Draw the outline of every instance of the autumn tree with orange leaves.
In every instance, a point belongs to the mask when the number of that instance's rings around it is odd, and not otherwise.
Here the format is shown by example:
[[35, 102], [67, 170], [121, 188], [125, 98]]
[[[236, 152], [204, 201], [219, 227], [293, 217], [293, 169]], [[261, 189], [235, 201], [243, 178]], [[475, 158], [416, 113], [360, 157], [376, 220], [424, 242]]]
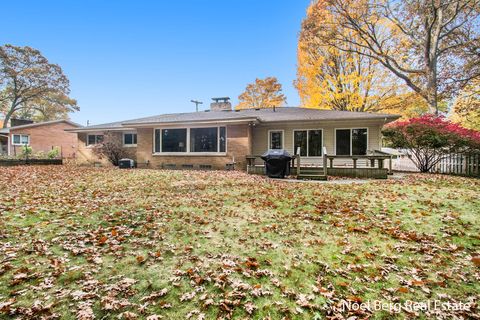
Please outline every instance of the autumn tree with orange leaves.
[[480, 76], [480, 0], [442, 0], [434, 1], [412, 0], [399, 1], [391, 0], [319, 0], [315, 2], [333, 18], [321, 20], [315, 32], [319, 46], [333, 48], [351, 56], [357, 55], [370, 59], [380, 65], [399, 81], [424, 100], [428, 105], [429, 111], [438, 113], [442, 102], [452, 98], [471, 81]]
[[286, 103], [286, 98], [282, 91], [282, 85], [278, 81], [276, 77], [268, 77], [264, 79], [256, 79], [255, 82], [247, 85], [245, 90], [239, 97], [239, 102], [235, 109], [263, 108], [270, 108], [282, 106]]
[[452, 116], [451, 114], [452, 121], [459, 123], [463, 126], [470, 129], [479, 130], [480, 132], [480, 79], [476, 79], [463, 90], [462, 91], [455, 100], [453, 105]]
[[[303, 22], [299, 38], [297, 59], [298, 63], [297, 78], [295, 84], [304, 107], [328, 109], [344, 111], [355, 111], [364, 112], [398, 108], [402, 103], [398, 96], [405, 87], [397, 83], [393, 77], [375, 60], [367, 56], [348, 50], [344, 51], [326, 43], [321, 39], [330, 33], [342, 33], [347, 31], [335, 25], [335, 17], [329, 10], [325, 1], [318, 1], [311, 4], [307, 11], [307, 16]], [[344, 48], [348, 49], [349, 45], [345, 43]], [[331, 28], [324, 28], [327, 23]]]

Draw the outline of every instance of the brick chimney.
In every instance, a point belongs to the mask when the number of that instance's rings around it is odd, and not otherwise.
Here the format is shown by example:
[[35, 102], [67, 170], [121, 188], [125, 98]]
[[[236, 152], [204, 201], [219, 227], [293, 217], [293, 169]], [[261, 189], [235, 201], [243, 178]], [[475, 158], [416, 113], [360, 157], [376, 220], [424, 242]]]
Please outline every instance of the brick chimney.
[[210, 105], [210, 110], [213, 111], [230, 111], [232, 110], [232, 106], [229, 97], [220, 97], [216, 98], [212, 98], [213, 101]]

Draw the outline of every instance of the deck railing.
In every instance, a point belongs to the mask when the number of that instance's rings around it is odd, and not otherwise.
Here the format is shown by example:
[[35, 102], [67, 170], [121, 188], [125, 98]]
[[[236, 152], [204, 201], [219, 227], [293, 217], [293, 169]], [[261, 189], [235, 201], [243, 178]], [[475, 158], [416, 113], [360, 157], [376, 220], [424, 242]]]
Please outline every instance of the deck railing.
[[[387, 173], [392, 174], [392, 156], [379, 150], [375, 150], [366, 155], [345, 156], [328, 154], [327, 149], [323, 146], [323, 156], [316, 159], [315, 163], [304, 162], [307, 158], [298, 155], [293, 156], [291, 165], [292, 173], [300, 176], [305, 169], [311, 173], [312, 169], [317, 169], [318, 174], [329, 175], [340, 175], [344, 174], [349, 176], [368, 177], [374, 177], [378, 176], [385, 177]], [[264, 170], [264, 166], [255, 164], [256, 160], [261, 157], [258, 155], [250, 155], [246, 157], [247, 159], [247, 173], [252, 173], [261, 174]], [[389, 160], [388, 168], [384, 167], [384, 160]], [[360, 164], [361, 160], [365, 160], [364, 165]], [[341, 164], [338, 164], [339, 160], [343, 160]]]

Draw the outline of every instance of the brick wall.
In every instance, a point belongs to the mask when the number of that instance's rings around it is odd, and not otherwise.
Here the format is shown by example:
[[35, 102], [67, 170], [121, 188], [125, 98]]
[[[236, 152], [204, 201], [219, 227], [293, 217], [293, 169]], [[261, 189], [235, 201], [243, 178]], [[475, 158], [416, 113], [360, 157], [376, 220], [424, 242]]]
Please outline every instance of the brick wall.
[[[105, 166], [111, 166], [111, 163], [105, 158], [101, 159], [93, 153], [93, 146], [87, 146], [87, 137], [88, 133], [78, 133], [78, 150], [76, 160], [77, 158], [77, 163], [82, 164], [89, 164], [100, 163]], [[136, 160], [137, 147], [127, 147], [127, 149], [130, 153], [128, 157]], [[111, 132], [112, 135], [122, 143], [123, 143], [123, 132]], [[98, 132], [97, 134], [106, 134], [103, 132]], [[140, 141], [138, 138], [138, 144]]]
[[138, 139], [137, 154], [137, 158], [139, 165], [144, 166], [147, 161], [149, 161], [149, 167], [154, 168], [160, 168], [166, 164], [175, 164], [179, 169], [183, 165], [194, 165], [195, 168], [199, 165], [210, 165], [215, 169], [225, 169], [227, 163], [231, 163], [235, 156], [236, 168], [246, 170], [246, 161], [245, 156], [251, 153], [252, 148], [251, 141], [251, 128], [245, 124], [243, 125], [231, 125], [227, 126], [227, 152], [226, 156], [198, 156], [192, 155], [184, 156], [178, 155], [166, 156], [152, 155], [153, 151], [153, 128], [145, 128], [137, 129]]
[[64, 122], [45, 125], [15, 129], [14, 127], [10, 129], [10, 155], [21, 154], [22, 150], [22, 146], [13, 145], [13, 134], [21, 134], [30, 136], [30, 146], [32, 147], [33, 153], [50, 151], [54, 147], [59, 147], [64, 158], [74, 158], [77, 151], [77, 134], [64, 131], [66, 129], [73, 129], [77, 127]]

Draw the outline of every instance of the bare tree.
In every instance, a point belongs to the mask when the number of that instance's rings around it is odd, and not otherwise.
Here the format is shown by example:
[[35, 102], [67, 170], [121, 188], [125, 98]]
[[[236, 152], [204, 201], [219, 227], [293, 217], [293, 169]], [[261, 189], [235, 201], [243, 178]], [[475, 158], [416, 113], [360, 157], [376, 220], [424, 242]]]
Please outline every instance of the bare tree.
[[468, 84], [471, 80], [480, 76], [480, 31], [479, 0], [359, 0], [319, 0], [325, 2], [335, 18], [332, 26], [326, 22], [325, 29], [335, 30], [341, 28], [344, 32], [321, 32], [322, 41], [340, 50], [348, 51], [367, 56], [379, 62], [415, 92], [427, 101], [432, 111], [438, 112], [438, 102], [452, 97], [457, 90]]

